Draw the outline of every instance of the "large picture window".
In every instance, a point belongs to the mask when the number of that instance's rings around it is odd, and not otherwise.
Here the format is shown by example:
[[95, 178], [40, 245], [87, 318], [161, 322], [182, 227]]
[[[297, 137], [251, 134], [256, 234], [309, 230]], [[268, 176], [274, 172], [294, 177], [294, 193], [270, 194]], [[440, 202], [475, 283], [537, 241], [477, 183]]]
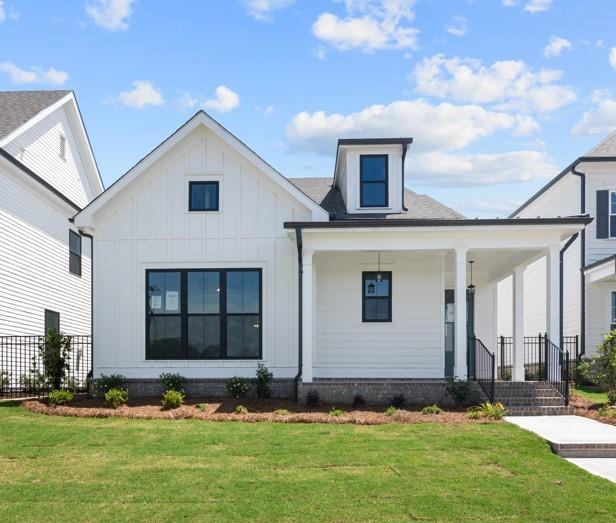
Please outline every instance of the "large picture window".
[[360, 207], [388, 207], [388, 155], [360, 155]]
[[362, 272], [362, 322], [392, 322], [392, 317], [391, 281], [392, 277], [391, 272]]
[[262, 293], [262, 280], [261, 269], [215, 269], [159, 270], [146, 270], [147, 297], [146, 310], [146, 359], [261, 359], [262, 327], [261, 307]]

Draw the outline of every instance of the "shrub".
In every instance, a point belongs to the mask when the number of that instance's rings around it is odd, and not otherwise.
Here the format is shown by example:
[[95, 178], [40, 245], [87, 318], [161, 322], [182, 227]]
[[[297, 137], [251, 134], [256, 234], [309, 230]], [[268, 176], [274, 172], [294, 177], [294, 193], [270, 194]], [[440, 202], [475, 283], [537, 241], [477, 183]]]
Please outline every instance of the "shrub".
[[289, 414], [289, 411], [286, 409], [276, 409], [274, 412], [275, 414], [285, 416]]
[[487, 418], [498, 420], [502, 419], [505, 414], [506, 414], [506, 410], [503, 404], [499, 402], [493, 404], [489, 402], [485, 402], [478, 406], [474, 406], [467, 409], [467, 413], [468, 417], [472, 419]]
[[471, 419], [479, 419], [484, 416], [483, 415], [483, 409], [479, 406], [473, 406], [467, 409], [467, 416]]
[[607, 403], [600, 408], [599, 413], [602, 417], [603, 416], [611, 418], [616, 418], [616, 407], [613, 406], [613, 404]]
[[261, 363], [259, 363], [256, 372], [256, 377], [254, 381], [255, 385], [256, 393], [258, 399], [263, 400], [269, 399], [271, 397], [272, 393], [270, 386], [273, 379], [273, 373], [269, 371], [267, 367]]
[[106, 375], [102, 374], [96, 381], [96, 388], [100, 394], [104, 395], [112, 389], [124, 389], [126, 384], [127, 379], [124, 375], [116, 374]]
[[386, 408], [385, 415], [389, 416], [393, 416], [397, 411], [397, 408], [392, 405]]
[[183, 392], [173, 389], [169, 389], [162, 395], [162, 399], [161, 401], [163, 409], [175, 409], [181, 406], [184, 400], [185, 396]]
[[398, 409], [403, 407], [405, 405], [406, 401], [405, 396], [402, 394], [398, 394], [391, 399], [390, 405]]
[[0, 393], [1, 393], [8, 389], [10, 385], [10, 375], [7, 371], [4, 371], [0, 372]]
[[329, 411], [330, 416], [337, 417], [341, 416], [344, 414], [344, 410], [334, 407]]
[[173, 391], [177, 391], [183, 393], [185, 392], [183, 386], [185, 381], [184, 377], [177, 373], [162, 373], [159, 377], [161, 384], [163, 388], [164, 392]]
[[354, 407], [358, 407], [366, 405], [366, 401], [362, 395], [358, 394], [356, 394], [353, 399], [352, 406]]
[[197, 404], [196, 407], [198, 410], [202, 411], [202, 412], [206, 410], [208, 406], [206, 403], [199, 403], [201, 404]]
[[422, 410], [422, 414], [427, 415], [437, 415], [442, 413], [443, 411], [437, 404], [433, 404], [433, 405], [424, 406]]
[[49, 394], [48, 401], [50, 405], [64, 405], [70, 403], [75, 398], [72, 392], [68, 390], [54, 389]]
[[234, 398], [238, 399], [246, 394], [249, 388], [249, 384], [248, 379], [236, 376], [227, 380], [226, 385], [226, 389]]
[[248, 413], [248, 409], [245, 406], [241, 405], [237, 405], [235, 409], [235, 413], [238, 414], [246, 414]]
[[448, 378], [446, 386], [446, 391], [449, 396], [453, 399], [456, 404], [462, 404], [466, 403], [470, 396], [471, 392], [471, 387], [470, 383], [466, 380], [457, 379], [453, 378]]
[[578, 365], [578, 371], [587, 378], [595, 382], [611, 395], [610, 401], [616, 400], [616, 329], [605, 335], [603, 342], [598, 346], [598, 355], [587, 360], [587, 366]]
[[313, 389], [307, 393], [306, 398], [306, 402], [308, 406], [314, 406], [318, 405], [320, 401], [320, 397], [318, 391], [317, 391]]
[[43, 341], [39, 345], [39, 354], [42, 360], [45, 376], [52, 389], [60, 389], [66, 376], [70, 369], [70, 360], [71, 344], [72, 338], [54, 329], [50, 329], [45, 336]]
[[116, 409], [121, 405], [128, 403], [128, 393], [126, 389], [116, 388], [110, 388], [104, 395], [105, 401], [111, 408]]
[[46, 388], [46, 380], [44, 375], [36, 370], [35, 366], [30, 369], [30, 372], [27, 374], [21, 374], [19, 377], [19, 384], [22, 389], [26, 392], [31, 393], [37, 393]]
[[609, 390], [607, 394], [608, 398], [608, 402], [612, 405], [616, 405], [616, 389], [611, 389], [613, 390]]

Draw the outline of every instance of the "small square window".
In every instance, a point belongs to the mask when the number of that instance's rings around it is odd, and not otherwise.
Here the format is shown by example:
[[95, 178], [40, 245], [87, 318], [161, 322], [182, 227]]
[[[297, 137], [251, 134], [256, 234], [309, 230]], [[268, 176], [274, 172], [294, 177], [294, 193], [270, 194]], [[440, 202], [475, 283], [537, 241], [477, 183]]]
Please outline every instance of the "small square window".
[[219, 181], [208, 181], [206, 182], [189, 182], [189, 211], [219, 211]]

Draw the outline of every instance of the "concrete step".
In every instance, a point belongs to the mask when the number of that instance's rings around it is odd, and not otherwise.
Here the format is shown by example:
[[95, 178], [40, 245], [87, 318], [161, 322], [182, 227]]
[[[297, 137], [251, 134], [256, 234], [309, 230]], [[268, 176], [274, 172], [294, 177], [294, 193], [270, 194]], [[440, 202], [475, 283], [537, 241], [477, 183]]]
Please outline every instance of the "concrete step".
[[550, 397], [551, 398], [535, 398], [531, 399], [527, 398], [523, 399], [517, 398], [502, 398], [504, 399], [497, 398], [497, 401], [503, 403], [507, 407], [515, 407], [554, 406], [565, 406], [565, 400], [561, 397], [554, 398]]
[[549, 442], [554, 452], [563, 457], [568, 458], [616, 458], [616, 443], [563, 443]]
[[573, 411], [571, 407], [559, 406], [515, 406], [509, 407], [505, 404], [508, 416], [551, 416], [570, 415]]

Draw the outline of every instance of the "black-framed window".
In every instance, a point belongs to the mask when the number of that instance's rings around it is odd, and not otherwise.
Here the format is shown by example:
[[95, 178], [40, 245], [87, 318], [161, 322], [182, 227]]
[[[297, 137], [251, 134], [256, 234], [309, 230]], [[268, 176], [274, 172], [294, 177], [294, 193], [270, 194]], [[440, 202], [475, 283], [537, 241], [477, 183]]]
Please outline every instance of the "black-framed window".
[[45, 336], [51, 330], [60, 331], [60, 315], [58, 312], [46, 309], [44, 311], [44, 326]]
[[392, 279], [392, 272], [362, 272], [362, 322], [392, 322], [392, 291], [391, 287]]
[[388, 207], [388, 155], [360, 155], [360, 207]]
[[82, 272], [82, 239], [81, 235], [72, 230], [69, 230], [69, 271], [73, 274], [81, 276]]
[[612, 330], [616, 329], [616, 292], [612, 292], [611, 295], [611, 307], [610, 316], [611, 320], [610, 325], [610, 330]]
[[146, 359], [261, 359], [262, 353], [262, 269], [243, 269], [154, 269], [146, 271]]
[[219, 181], [193, 181], [189, 183], [189, 211], [219, 211]]

